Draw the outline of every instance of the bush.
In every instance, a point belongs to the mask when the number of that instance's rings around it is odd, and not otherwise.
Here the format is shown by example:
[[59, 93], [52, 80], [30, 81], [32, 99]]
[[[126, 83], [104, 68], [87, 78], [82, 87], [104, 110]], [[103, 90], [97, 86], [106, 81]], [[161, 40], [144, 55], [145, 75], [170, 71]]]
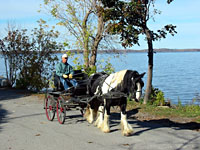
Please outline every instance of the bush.
[[150, 97], [150, 104], [152, 104], [158, 106], [164, 106], [165, 105], [165, 101], [164, 94], [162, 91], [157, 88], [153, 88], [152, 86], [152, 89]]
[[0, 48], [3, 54], [5, 61], [7, 77], [9, 80], [11, 85], [15, 85], [13, 84], [16, 83], [16, 87], [21, 88], [38, 91], [45, 87], [48, 83], [48, 81], [51, 75], [55, 65], [55, 63], [58, 59], [54, 53], [61, 50], [62, 46], [56, 42], [59, 34], [58, 32], [53, 30], [47, 31], [47, 27], [42, 19], [39, 23], [39, 27], [32, 30], [30, 35], [28, 37], [26, 29], [9, 31], [7, 36], [0, 41]]

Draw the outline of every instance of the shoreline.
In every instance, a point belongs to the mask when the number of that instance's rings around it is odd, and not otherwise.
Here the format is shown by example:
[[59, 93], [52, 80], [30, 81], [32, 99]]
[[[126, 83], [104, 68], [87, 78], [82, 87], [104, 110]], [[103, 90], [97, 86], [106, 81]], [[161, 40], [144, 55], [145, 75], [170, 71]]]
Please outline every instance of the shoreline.
[[[118, 50], [115, 49], [111, 50], [98, 50], [98, 53], [102, 54], [106, 53], [104, 54], [108, 53], [107, 54], [115, 53], [113, 54], [122, 53], [147, 53], [148, 51], [147, 49], [141, 50], [134, 50], [130, 49]], [[164, 52], [162, 53], [173, 52], [200, 52], [200, 49], [171, 49], [163, 48], [161, 49], [154, 49], [154, 52], [156, 53], [160, 53]], [[54, 52], [57, 53], [71, 52], [76, 53], [83, 53], [83, 50], [67, 50], [63, 51]]]
[[[120, 50], [115, 49], [111, 50], [98, 50], [98, 53], [101, 54], [113, 54], [128, 53], [147, 53], [148, 51], [147, 49], [139, 50], [128, 49]], [[154, 53], [164, 53], [171, 52], [169, 53], [174, 52], [172, 53], [177, 52], [200, 52], [200, 49], [174, 49], [163, 48], [159, 49], [154, 49]], [[71, 50], [56, 51], [53, 53], [63, 53], [67, 52], [78, 53], [83, 53], [83, 50], [79, 50], [73, 49]], [[2, 55], [2, 53], [0, 50], [0, 54]]]

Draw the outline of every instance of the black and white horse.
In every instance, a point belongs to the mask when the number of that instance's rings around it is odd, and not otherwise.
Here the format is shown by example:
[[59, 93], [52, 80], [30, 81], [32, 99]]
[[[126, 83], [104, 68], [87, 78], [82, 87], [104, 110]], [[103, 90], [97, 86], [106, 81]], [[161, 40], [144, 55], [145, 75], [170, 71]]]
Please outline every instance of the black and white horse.
[[[93, 123], [97, 115], [97, 119], [96, 118], [95, 125], [99, 128], [105, 133], [110, 132], [109, 122], [110, 112], [110, 107], [113, 106], [120, 106], [121, 112], [121, 118], [122, 134], [126, 136], [130, 135], [134, 132], [130, 124], [128, 124], [127, 119], [126, 109], [127, 103], [127, 96], [130, 96], [132, 99], [139, 100], [142, 94], [142, 88], [144, 85], [144, 81], [143, 83], [142, 79], [145, 73], [140, 74], [136, 71], [128, 70], [124, 70], [108, 75], [100, 73], [95, 74], [90, 77], [90, 80], [88, 88], [89, 93], [93, 98], [93, 100], [88, 104], [90, 104], [88, 109], [86, 112], [85, 117], [89, 123]], [[98, 110], [98, 114], [97, 114], [97, 110]]]

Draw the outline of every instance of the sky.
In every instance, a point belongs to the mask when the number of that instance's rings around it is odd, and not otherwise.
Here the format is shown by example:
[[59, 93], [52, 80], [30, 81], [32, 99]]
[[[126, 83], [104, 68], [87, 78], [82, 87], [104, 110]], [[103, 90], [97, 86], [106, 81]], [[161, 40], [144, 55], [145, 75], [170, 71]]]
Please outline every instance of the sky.
[[[150, 21], [148, 24], [150, 29], [157, 30], [163, 27], [168, 24], [172, 24], [177, 26], [176, 30], [178, 33], [174, 36], [168, 35], [166, 39], [163, 39], [159, 41], [154, 42], [154, 48], [159, 48], [182, 49], [200, 49], [200, 8], [199, 10], [200, 4], [200, 0], [175, 0], [169, 5], [165, 2], [168, 0], [156, 0], [155, 7], [162, 12], [160, 15], [153, 16], [155, 21]], [[17, 27], [30, 29], [30, 30], [38, 26], [37, 20], [42, 19], [47, 20], [51, 20], [50, 24], [54, 25], [54, 22], [50, 15], [43, 13], [39, 13], [38, 11], [40, 8], [40, 4], [43, 4], [43, 0], [0, 0], [0, 38], [4, 37], [6, 32], [4, 31], [7, 26], [8, 22], [13, 22]], [[134, 46], [130, 49], [147, 49], [147, 43], [142, 36], [140, 39], [140, 46]]]

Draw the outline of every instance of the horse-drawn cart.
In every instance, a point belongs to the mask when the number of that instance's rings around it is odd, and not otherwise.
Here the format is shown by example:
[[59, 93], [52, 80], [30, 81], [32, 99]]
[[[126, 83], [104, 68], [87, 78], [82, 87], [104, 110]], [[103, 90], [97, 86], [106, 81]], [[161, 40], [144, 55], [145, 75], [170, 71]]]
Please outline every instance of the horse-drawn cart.
[[[91, 89], [90, 84], [92, 84], [96, 81], [100, 80], [100, 86], [102, 85], [104, 80], [108, 75], [105, 73], [97, 73], [90, 78], [86, 74], [79, 70], [76, 70], [75, 73], [74, 77], [78, 83], [78, 86], [76, 87], [71, 86], [69, 90], [65, 91], [63, 86], [60, 81], [57, 75], [56, 76], [54, 72], [54, 84], [55, 88], [51, 91], [47, 91], [46, 94], [44, 105], [46, 112], [47, 119], [50, 121], [53, 121], [56, 113], [57, 113], [57, 117], [58, 121], [60, 124], [64, 124], [66, 117], [66, 111], [68, 110], [75, 109], [79, 109], [81, 113], [82, 117], [84, 115], [85, 109], [92, 100], [97, 99], [98, 99], [101, 103], [103, 99], [114, 99], [128, 96], [124, 93], [119, 91], [115, 92], [110, 92], [106, 94], [99, 93], [93, 94], [92, 95], [90, 91]], [[89, 88], [90, 90], [87, 89]]]
[[87, 74], [86, 74], [79, 70], [78, 69], [75, 73], [74, 77], [78, 83], [78, 86], [76, 87], [71, 86], [69, 90], [65, 91], [58, 77], [54, 72], [54, 89], [51, 91], [47, 91], [46, 93], [44, 105], [46, 105], [44, 107], [46, 111], [46, 115], [48, 120], [51, 121], [53, 121], [56, 113], [57, 113], [58, 122], [62, 125], [65, 121], [66, 115], [66, 111], [69, 110], [74, 109], [78, 109], [80, 110], [82, 115], [84, 115], [84, 112], [86, 107], [88, 103], [92, 98], [87, 92], [87, 86], [88, 78]]
[[110, 106], [119, 106], [121, 110], [121, 117], [122, 131], [123, 135], [127, 136], [132, 134], [133, 130], [130, 124], [128, 124], [127, 119], [126, 107], [127, 105], [127, 96], [135, 100], [139, 100], [142, 94], [142, 87], [145, 85], [142, 79], [145, 73], [140, 74], [136, 71], [132, 70], [123, 70], [109, 75], [105, 73], [98, 73], [94, 74], [89, 77], [85, 74], [81, 72], [77, 73], [74, 77], [78, 82], [78, 87], [72, 87], [67, 92], [60, 88], [61, 82], [57, 80], [55, 75], [54, 84], [56, 88], [52, 92], [47, 92], [45, 102], [46, 115], [48, 120], [52, 121], [55, 116], [56, 111], [57, 113], [57, 117], [60, 124], [63, 124], [65, 121], [66, 112], [68, 109], [75, 108], [79, 107], [82, 115], [84, 114], [84, 109], [88, 106], [89, 109], [85, 115], [86, 120], [90, 123], [93, 123], [95, 119], [95, 125], [106, 133], [110, 132], [109, 122], [110, 110]]

